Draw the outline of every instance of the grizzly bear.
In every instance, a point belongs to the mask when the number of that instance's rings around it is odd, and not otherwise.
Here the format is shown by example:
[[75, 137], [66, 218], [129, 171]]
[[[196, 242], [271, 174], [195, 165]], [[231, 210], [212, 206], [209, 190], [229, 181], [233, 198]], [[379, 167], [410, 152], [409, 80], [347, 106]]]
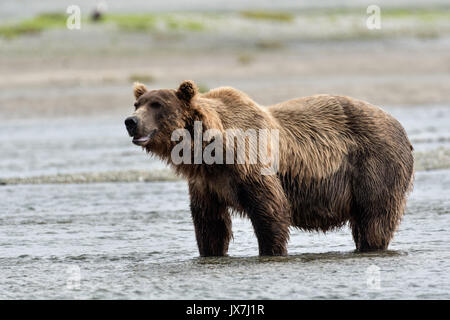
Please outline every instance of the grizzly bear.
[[[193, 81], [183, 81], [178, 89], [148, 90], [143, 84], [134, 83], [135, 111], [125, 122], [126, 128], [134, 143], [167, 162], [178, 174], [188, 180], [190, 207], [200, 256], [226, 256], [232, 234], [230, 213], [237, 213], [250, 219], [258, 242], [260, 255], [286, 255], [291, 226], [308, 231], [327, 231], [341, 227], [349, 222], [357, 251], [386, 250], [403, 215], [407, 195], [413, 180], [413, 149], [404, 129], [398, 121], [377, 106], [345, 96], [317, 95], [295, 99], [266, 107], [261, 106], [244, 93], [230, 87], [223, 87], [201, 94]], [[241, 163], [217, 163], [195, 162], [196, 151], [186, 157], [184, 162], [174, 161], [172, 152], [178, 143], [172, 135], [178, 128], [195, 136], [195, 123], [201, 123], [203, 132], [212, 128], [222, 134], [228, 129], [255, 130], [267, 129], [278, 131], [278, 148], [269, 149], [272, 159], [278, 158], [277, 171], [272, 174], [262, 174], [261, 169], [265, 164], [248, 162], [248, 152]], [[246, 138], [246, 145], [250, 149], [255, 148], [254, 141]], [[201, 141], [200, 154], [206, 147], [206, 141]], [[194, 149], [193, 140], [187, 140]], [[224, 148], [231, 144], [226, 140]]]

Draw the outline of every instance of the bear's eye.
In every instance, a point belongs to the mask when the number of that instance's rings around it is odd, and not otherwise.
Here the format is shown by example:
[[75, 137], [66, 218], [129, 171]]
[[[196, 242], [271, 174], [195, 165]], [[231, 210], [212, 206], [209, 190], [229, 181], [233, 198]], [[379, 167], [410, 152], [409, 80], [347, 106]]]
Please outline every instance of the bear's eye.
[[149, 105], [153, 108], [160, 108], [162, 105], [158, 102], [153, 102]]
[[135, 109], [137, 110], [139, 106], [139, 104], [140, 103], [136, 102], [134, 104]]

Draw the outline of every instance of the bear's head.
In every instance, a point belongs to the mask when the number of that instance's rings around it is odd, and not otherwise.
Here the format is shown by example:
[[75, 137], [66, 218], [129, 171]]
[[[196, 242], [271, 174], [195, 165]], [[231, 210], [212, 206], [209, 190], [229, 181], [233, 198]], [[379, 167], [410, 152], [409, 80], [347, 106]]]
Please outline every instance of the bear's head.
[[145, 85], [138, 83], [134, 83], [134, 94], [136, 101], [134, 105], [135, 109], [134, 113], [125, 120], [125, 125], [129, 135], [133, 138], [132, 142], [137, 145], [143, 147], [148, 151], [163, 156], [169, 152], [171, 147], [171, 135], [174, 130], [187, 127], [187, 123], [192, 117], [193, 110], [192, 103], [193, 98], [197, 95], [198, 91], [197, 87], [194, 82], [189, 80], [182, 82], [177, 90], [170, 89], [148, 90]]

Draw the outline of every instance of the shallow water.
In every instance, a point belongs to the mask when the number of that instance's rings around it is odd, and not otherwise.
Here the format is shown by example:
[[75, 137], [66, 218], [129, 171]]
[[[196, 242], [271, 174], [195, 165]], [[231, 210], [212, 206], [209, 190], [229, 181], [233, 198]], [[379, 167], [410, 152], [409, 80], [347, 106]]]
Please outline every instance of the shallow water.
[[[327, 234], [307, 233], [292, 229], [288, 257], [257, 257], [257, 243], [249, 221], [239, 218], [233, 218], [234, 239], [230, 245], [229, 258], [199, 258], [188, 206], [187, 186], [184, 181], [156, 182], [64, 184], [8, 184], [0, 187], [0, 298], [97, 298], [204, 299], [208, 298], [251, 299], [343, 298], [394, 299], [407, 298], [450, 299], [450, 170], [437, 168], [448, 167], [447, 158], [441, 158], [434, 171], [417, 171], [414, 189], [410, 197], [404, 219], [388, 251], [364, 254], [355, 253], [351, 233], [348, 227]], [[121, 118], [6, 121], [0, 128], [0, 177], [4, 180], [62, 173], [69, 175], [79, 172], [123, 171], [139, 169], [151, 171], [164, 169], [163, 165], [132, 145], [125, 133]], [[387, 108], [404, 124], [415, 147], [427, 161], [436, 158], [436, 150], [448, 150], [450, 142], [450, 107]]]
[[[164, 164], [158, 160], [151, 157], [139, 148], [130, 143], [130, 139], [127, 135], [123, 122], [129, 110], [124, 110], [124, 114], [111, 117], [30, 119], [26, 120], [5, 120], [0, 127], [0, 180], [15, 178], [26, 178], [40, 176], [53, 176], [59, 174], [91, 173], [142, 170], [150, 172], [164, 172], [168, 171]], [[450, 108], [447, 106], [391, 107], [384, 108], [400, 121], [405, 128], [414, 147], [418, 154], [416, 161], [420, 171], [427, 165], [427, 169], [450, 169]], [[105, 177], [102, 181], [107, 181], [109, 177]], [[49, 182], [45, 178], [40, 182]]]
[[[249, 299], [270, 298], [292, 299], [297, 298], [381, 298], [386, 299], [409, 298], [450, 298], [450, 251], [448, 245], [450, 238], [450, 171], [418, 172], [416, 179], [416, 187], [410, 198], [405, 218], [388, 252], [362, 254], [354, 253], [350, 230], [346, 228], [329, 234], [308, 233], [292, 230], [288, 257], [257, 258], [257, 244], [249, 221], [238, 218], [233, 219], [234, 239], [230, 245], [229, 258], [198, 258], [193, 228], [188, 209], [188, 198], [185, 182], [126, 183], [106, 184], [21, 185], [2, 187], [3, 209], [0, 222], [0, 265], [1, 271], [0, 298], [158, 298], [162, 299], [245, 298]], [[368, 285], [368, 268], [373, 265], [379, 268], [380, 289]], [[73, 268], [79, 269], [80, 281], [74, 288], [70, 281]]]

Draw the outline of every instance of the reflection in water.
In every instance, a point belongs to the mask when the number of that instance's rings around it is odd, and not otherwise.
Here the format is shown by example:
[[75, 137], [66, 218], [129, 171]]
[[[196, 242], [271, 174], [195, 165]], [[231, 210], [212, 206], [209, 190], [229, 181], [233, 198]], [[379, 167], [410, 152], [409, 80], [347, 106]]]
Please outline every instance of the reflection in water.
[[399, 250], [391, 250], [368, 252], [358, 252], [353, 250], [346, 252], [334, 252], [312, 253], [296, 254], [285, 256], [277, 256], [273, 257], [267, 256], [259, 257], [261, 256], [243, 257], [202, 257], [194, 258], [192, 262], [204, 265], [231, 265], [238, 264], [240, 265], [245, 264], [278, 263], [290, 263], [322, 261], [331, 261], [336, 262], [340, 260], [364, 258], [379, 258], [388, 257], [403, 256], [409, 254], [405, 251]]

